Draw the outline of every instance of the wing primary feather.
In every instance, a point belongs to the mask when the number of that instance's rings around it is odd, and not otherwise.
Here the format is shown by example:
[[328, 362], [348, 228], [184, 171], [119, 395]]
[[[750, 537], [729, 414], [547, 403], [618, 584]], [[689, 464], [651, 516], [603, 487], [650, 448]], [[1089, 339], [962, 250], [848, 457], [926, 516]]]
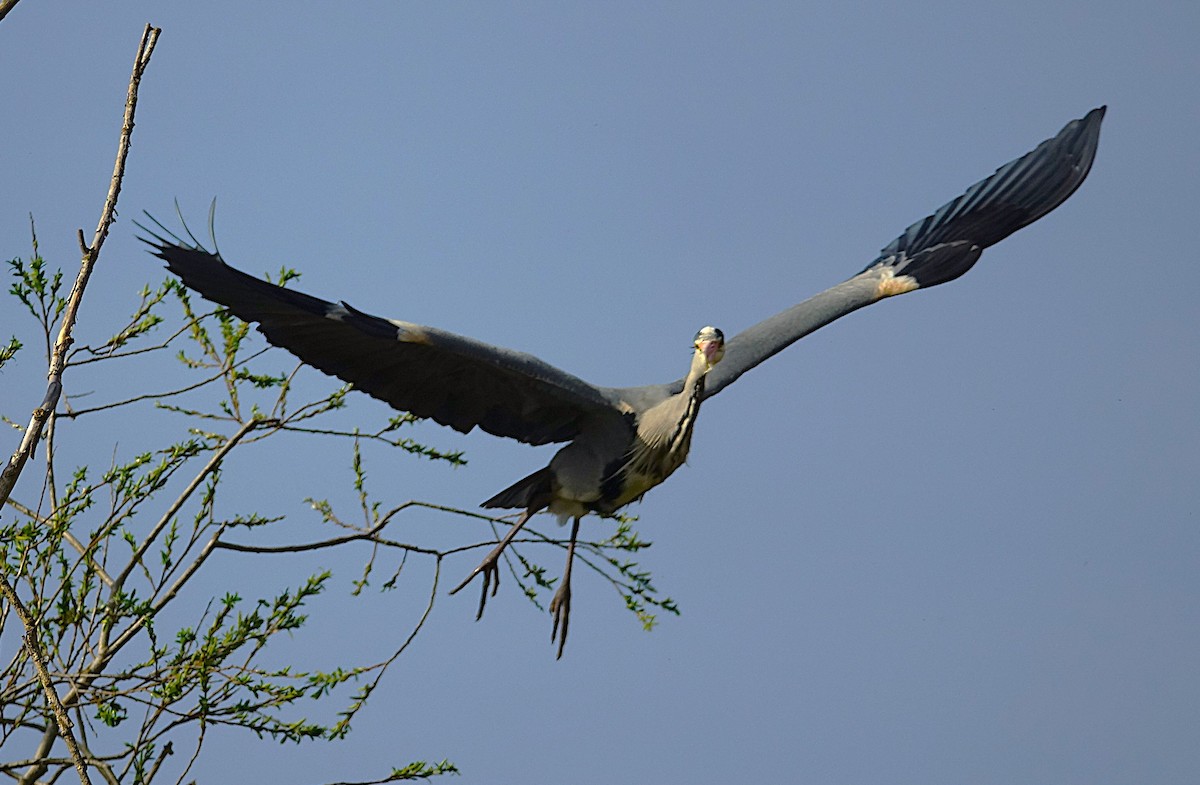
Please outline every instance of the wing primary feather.
[[[866, 268], [894, 265], [898, 260], [915, 258], [920, 252], [944, 243], [960, 241], [985, 249], [1048, 213], [1064, 202], [1083, 182], [1090, 170], [1096, 152], [1101, 124], [1107, 108], [1102, 106], [1069, 123], [1054, 137], [1043, 142], [1027, 154], [1001, 167], [992, 175], [974, 184], [961, 195], [922, 220], [913, 224], [881, 251], [881, 255]], [[956, 266], [943, 261], [925, 271], [910, 265], [905, 274], [914, 276], [922, 289], [952, 280], [966, 272], [972, 262]]]

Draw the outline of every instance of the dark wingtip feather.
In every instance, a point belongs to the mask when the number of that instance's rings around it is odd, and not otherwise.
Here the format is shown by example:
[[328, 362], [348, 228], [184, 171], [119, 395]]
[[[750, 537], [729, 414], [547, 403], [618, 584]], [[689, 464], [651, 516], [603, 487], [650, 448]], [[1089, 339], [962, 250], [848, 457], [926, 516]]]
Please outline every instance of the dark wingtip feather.
[[154, 249], [153, 254], [165, 260], [164, 252], [173, 247], [202, 252], [220, 260], [220, 254], [216, 244], [215, 221], [216, 198], [210, 204], [208, 219], [209, 234], [214, 250], [210, 253], [195, 236], [184, 218], [178, 201], [175, 202], [175, 211], [183, 232], [187, 235], [187, 240], [181, 237], [146, 210], [142, 212], [146, 220], [154, 225], [154, 229], [134, 219], [133, 223], [143, 234], [136, 238]]
[[925, 288], [958, 278], [973, 265], [981, 251], [1054, 210], [1077, 190], [1089, 173], [1097, 150], [1101, 123], [1108, 107], [1102, 106], [1067, 124], [1055, 137], [1043, 142], [1027, 154], [1001, 167], [991, 176], [974, 184], [961, 195], [922, 220], [913, 224], [883, 250], [880, 255], [868, 268], [885, 265], [916, 279], [920, 287]]
[[[142, 234], [137, 238], [149, 246], [150, 254], [166, 262], [166, 268], [177, 276], [189, 288], [247, 322], [261, 322], [279, 306], [299, 309], [305, 313], [324, 318], [334, 307], [331, 303], [296, 290], [284, 288], [247, 274], [226, 264], [219, 253], [206, 249], [181, 219], [186, 240], [147, 213], [146, 217], [156, 228], [134, 222]], [[270, 332], [261, 325], [259, 329], [266, 334]], [[268, 340], [276, 342], [269, 334]]]

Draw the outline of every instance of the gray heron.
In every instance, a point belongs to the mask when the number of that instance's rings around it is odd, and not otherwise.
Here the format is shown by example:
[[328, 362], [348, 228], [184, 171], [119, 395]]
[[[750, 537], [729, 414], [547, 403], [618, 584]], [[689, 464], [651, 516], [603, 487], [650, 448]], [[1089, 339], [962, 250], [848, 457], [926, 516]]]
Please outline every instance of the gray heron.
[[860, 273], [725, 340], [718, 329], [706, 326], [695, 335], [694, 350], [685, 377], [666, 383], [624, 388], [598, 387], [529, 355], [434, 328], [364, 313], [345, 302], [334, 303], [260, 280], [225, 264], [220, 255], [177, 237], [158, 223], [168, 238], [148, 230], [144, 241], [187, 286], [247, 322], [254, 322], [270, 343], [289, 350], [302, 361], [394, 407], [466, 433], [475, 428], [532, 445], [566, 442], [547, 464], [482, 503], [484, 508], [521, 509], [518, 519], [486, 557], [450, 594], [456, 593], [482, 574], [477, 620], [498, 588], [500, 555], [533, 514], [546, 510], [572, 523], [564, 574], [550, 604], [553, 621], [551, 637], [561, 658], [568, 631], [571, 597], [571, 570], [581, 519], [589, 512], [608, 515], [637, 500], [673, 473], [686, 460], [699, 407], [745, 373], [807, 334], [851, 312], [886, 298], [948, 282], [965, 273], [987, 248], [1058, 207], [1082, 184], [1093, 162], [1105, 107], [1098, 107], [928, 216], [909, 227]]

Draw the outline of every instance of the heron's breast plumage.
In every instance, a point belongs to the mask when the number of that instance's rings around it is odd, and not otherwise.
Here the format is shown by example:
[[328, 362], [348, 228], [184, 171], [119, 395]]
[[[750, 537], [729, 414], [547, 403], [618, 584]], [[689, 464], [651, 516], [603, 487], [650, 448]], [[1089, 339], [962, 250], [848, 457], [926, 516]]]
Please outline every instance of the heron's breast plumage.
[[639, 420], [634, 438], [625, 454], [611, 465], [602, 484], [600, 504], [595, 505], [596, 511], [608, 513], [639, 499], [648, 491], [662, 482], [685, 463], [690, 449], [693, 430], [703, 394], [704, 381], [702, 375], [679, 394], [646, 411]]

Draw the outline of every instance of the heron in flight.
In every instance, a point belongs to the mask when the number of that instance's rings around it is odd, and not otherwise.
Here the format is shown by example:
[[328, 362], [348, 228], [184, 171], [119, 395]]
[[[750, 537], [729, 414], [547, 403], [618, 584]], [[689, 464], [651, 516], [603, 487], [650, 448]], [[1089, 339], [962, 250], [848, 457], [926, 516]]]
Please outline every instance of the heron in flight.
[[706, 326], [696, 334], [687, 374], [673, 382], [615, 389], [594, 385], [529, 355], [434, 328], [364, 313], [345, 302], [334, 303], [260, 280], [225, 264], [221, 257], [160, 227], [167, 237], [148, 230], [145, 242], [187, 286], [243, 320], [255, 323], [270, 343], [285, 348], [306, 363], [390, 405], [466, 433], [475, 428], [532, 445], [565, 443], [548, 464], [483, 502], [483, 508], [520, 509], [520, 516], [497, 545], [451, 594], [483, 575], [477, 620], [499, 585], [499, 558], [532, 515], [545, 510], [572, 524], [564, 574], [549, 607], [561, 658], [569, 626], [572, 564], [581, 518], [589, 512], [611, 515], [669, 477], [686, 459], [700, 406], [743, 374], [811, 332], [851, 312], [885, 298], [944, 283], [964, 274], [987, 248], [1058, 207], [1082, 184], [1093, 162], [1105, 107], [1098, 107], [928, 216], [909, 227], [860, 273], [725, 340], [721, 330]]

